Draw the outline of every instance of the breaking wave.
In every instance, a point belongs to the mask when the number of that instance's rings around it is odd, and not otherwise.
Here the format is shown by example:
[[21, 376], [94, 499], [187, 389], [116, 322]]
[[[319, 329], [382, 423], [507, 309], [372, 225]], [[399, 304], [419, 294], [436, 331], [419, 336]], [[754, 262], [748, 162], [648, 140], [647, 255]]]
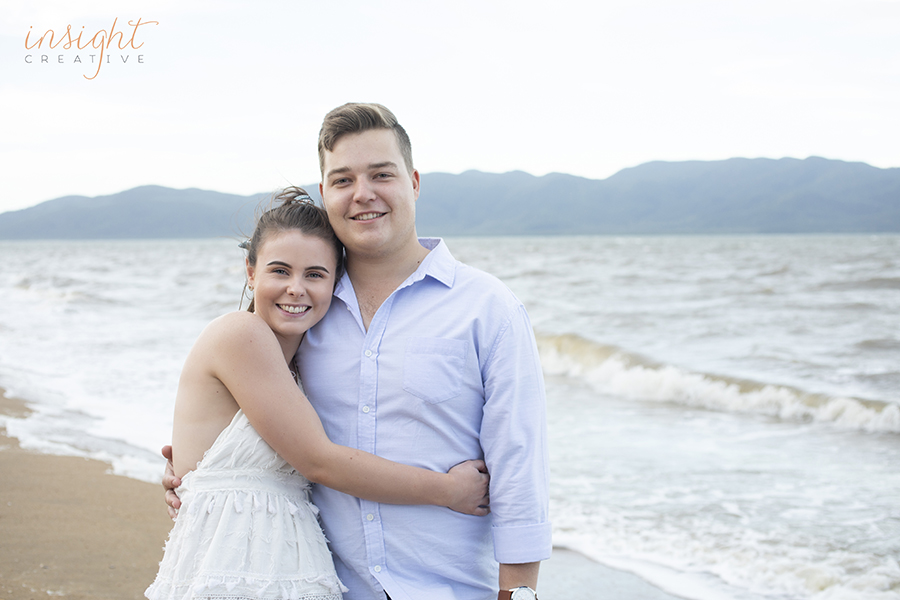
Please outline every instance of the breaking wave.
[[900, 433], [900, 405], [864, 399], [807, 393], [789, 386], [768, 384], [690, 371], [671, 365], [659, 364], [614, 346], [599, 344], [573, 334], [539, 335], [537, 339], [544, 371], [551, 375], [559, 375], [581, 379], [598, 391], [633, 400], [671, 403], [703, 409], [764, 415], [785, 420], [832, 423], [843, 428], [872, 432]]

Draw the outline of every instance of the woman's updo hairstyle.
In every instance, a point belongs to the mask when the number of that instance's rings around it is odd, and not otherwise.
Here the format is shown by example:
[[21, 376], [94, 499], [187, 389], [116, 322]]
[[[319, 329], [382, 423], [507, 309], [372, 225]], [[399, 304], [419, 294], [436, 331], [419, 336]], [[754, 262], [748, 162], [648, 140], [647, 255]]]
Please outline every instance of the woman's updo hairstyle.
[[[299, 187], [291, 186], [275, 194], [269, 203], [269, 207], [257, 215], [254, 233], [239, 246], [247, 251], [247, 259], [250, 265], [255, 268], [259, 250], [271, 235], [297, 230], [306, 235], [318, 237], [333, 247], [336, 258], [335, 282], [341, 277], [343, 270], [343, 246], [331, 227], [325, 210], [315, 205], [306, 191]], [[252, 297], [247, 311], [253, 312], [255, 305]]]

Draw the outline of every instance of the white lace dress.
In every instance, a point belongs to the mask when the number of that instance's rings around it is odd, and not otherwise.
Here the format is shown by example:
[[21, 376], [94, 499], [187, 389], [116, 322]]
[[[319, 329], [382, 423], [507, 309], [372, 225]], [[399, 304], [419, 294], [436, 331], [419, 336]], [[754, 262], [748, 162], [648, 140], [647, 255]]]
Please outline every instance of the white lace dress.
[[144, 594], [152, 600], [177, 599], [256, 600], [284, 599], [297, 600], [341, 600], [345, 588], [336, 575], [329, 549], [317, 518], [318, 509], [309, 501], [310, 482], [299, 474], [258, 435], [242, 412], [238, 411], [231, 423], [218, 437], [196, 469], [185, 476], [177, 492], [183, 504], [170, 534], [157, 577]]

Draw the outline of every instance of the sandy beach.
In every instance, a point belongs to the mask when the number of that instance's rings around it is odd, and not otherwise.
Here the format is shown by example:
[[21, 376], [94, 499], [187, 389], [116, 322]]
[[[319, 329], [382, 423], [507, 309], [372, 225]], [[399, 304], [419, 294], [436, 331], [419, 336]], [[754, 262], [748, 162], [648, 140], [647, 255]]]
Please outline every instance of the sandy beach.
[[[81, 458], [43, 455], [24, 450], [0, 429], [0, 553], [0, 600], [27, 600], [59, 596], [75, 600], [143, 598], [143, 591], [155, 575], [171, 522], [162, 505], [162, 489], [158, 486], [109, 474], [107, 464]], [[24, 404], [2, 395], [0, 409], [4, 414], [21, 415], [27, 412]]]
[[[160, 486], [110, 474], [105, 463], [81, 458], [44, 455], [25, 450], [0, 427], [0, 600], [32, 600], [59, 597], [75, 600], [143, 598], [143, 592], [155, 575], [165, 539], [172, 524], [165, 511]], [[542, 600], [583, 600], [628, 598], [632, 600], [675, 600], [670, 596], [633, 575], [607, 568], [577, 553], [555, 548], [553, 558], [542, 565], [539, 590]], [[23, 402], [7, 397], [0, 389], [0, 413], [13, 416], [24, 416], [29, 411]]]

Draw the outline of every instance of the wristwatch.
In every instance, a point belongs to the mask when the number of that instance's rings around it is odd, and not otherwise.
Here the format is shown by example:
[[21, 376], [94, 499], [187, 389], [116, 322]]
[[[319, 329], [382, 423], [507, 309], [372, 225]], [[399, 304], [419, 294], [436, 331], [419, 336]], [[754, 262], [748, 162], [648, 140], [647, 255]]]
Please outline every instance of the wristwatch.
[[501, 590], [498, 595], [498, 600], [538, 600], [538, 597], [535, 591], [529, 587], [525, 586], [518, 587], [508, 590]]

